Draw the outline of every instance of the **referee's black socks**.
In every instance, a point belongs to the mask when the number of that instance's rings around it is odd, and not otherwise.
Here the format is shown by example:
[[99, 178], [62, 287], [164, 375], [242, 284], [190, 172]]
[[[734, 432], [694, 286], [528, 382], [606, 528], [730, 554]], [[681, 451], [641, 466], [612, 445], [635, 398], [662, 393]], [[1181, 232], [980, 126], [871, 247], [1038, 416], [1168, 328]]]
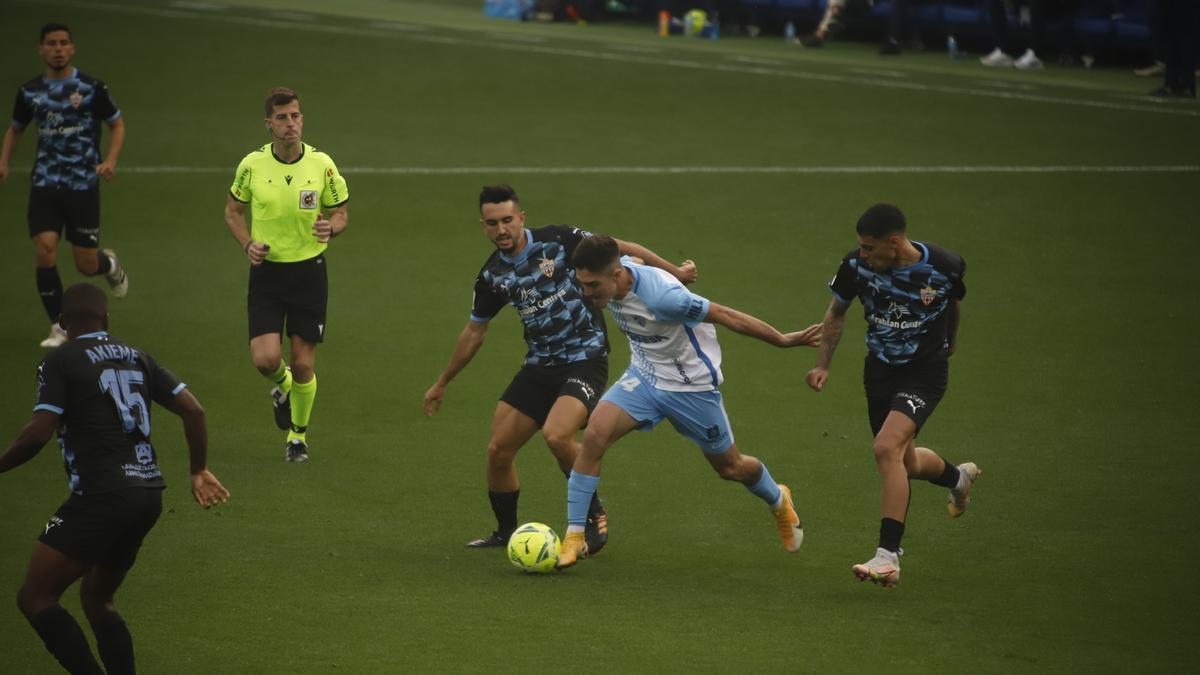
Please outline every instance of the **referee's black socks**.
[[63, 293], [63, 287], [56, 266], [44, 268], [40, 267], [36, 268], [36, 282], [39, 295], [52, 324], [57, 323], [61, 312], [61, 301]]
[[91, 651], [82, 629], [69, 612], [59, 605], [53, 605], [31, 618], [30, 623], [44, 643], [47, 649], [70, 674], [77, 675], [104, 675]]

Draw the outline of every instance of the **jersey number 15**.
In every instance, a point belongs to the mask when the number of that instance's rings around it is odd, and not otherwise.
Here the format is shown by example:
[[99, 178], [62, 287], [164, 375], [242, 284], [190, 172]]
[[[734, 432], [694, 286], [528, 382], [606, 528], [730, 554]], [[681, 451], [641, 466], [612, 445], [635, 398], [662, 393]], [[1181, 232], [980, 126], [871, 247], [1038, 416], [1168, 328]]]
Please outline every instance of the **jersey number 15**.
[[150, 421], [143, 392], [144, 375], [141, 371], [110, 369], [103, 370], [100, 377], [101, 390], [110, 395], [120, 416], [123, 430], [126, 434], [131, 433], [136, 426], [147, 439], [150, 434]]

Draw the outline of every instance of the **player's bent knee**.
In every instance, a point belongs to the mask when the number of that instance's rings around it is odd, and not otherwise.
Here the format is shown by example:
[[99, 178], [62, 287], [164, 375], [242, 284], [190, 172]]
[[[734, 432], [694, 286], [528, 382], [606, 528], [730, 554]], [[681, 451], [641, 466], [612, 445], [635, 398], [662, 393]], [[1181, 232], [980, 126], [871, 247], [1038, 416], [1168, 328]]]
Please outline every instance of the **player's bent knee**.
[[272, 354], [252, 354], [252, 362], [255, 368], [263, 375], [268, 376], [276, 372], [279, 366], [280, 361], [280, 357], [278, 353]]
[[551, 452], [557, 456], [570, 455], [574, 453], [575, 438], [574, 434], [549, 434], [545, 436], [545, 441]]
[[722, 480], [744, 482], [743, 472], [739, 466], [731, 463], [732, 464], [725, 464], [713, 467]]
[[24, 616], [30, 619], [44, 609], [52, 605], [56, 602], [56, 598], [50, 596], [40, 592], [28, 584], [24, 584], [19, 590], [16, 597], [16, 601], [18, 608]]
[[510, 465], [514, 462], [517, 452], [517, 448], [511, 448], [498, 445], [493, 443], [488, 445], [487, 452], [488, 462], [491, 467], [506, 467]]
[[877, 440], [873, 447], [874, 455], [877, 463], [890, 463], [903, 461], [903, 445]]

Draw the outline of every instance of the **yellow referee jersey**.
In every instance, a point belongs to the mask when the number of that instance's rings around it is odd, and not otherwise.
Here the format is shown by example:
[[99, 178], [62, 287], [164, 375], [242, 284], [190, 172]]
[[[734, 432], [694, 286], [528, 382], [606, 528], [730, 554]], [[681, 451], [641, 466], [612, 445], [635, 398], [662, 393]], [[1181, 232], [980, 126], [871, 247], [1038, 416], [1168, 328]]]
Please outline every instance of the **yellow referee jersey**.
[[313, 258], [324, 251], [328, 245], [318, 241], [312, 233], [312, 227], [322, 208], [334, 208], [348, 202], [349, 196], [346, 182], [329, 156], [306, 144], [302, 145], [301, 157], [290, 164], [276, 158], [269, 143], [245, 156], [238, 166], [230, 192], [234, 200], [252, 205], [250, 226], [253, 239], [271, 246], [266, 259], [273, 262], [295, 262]]

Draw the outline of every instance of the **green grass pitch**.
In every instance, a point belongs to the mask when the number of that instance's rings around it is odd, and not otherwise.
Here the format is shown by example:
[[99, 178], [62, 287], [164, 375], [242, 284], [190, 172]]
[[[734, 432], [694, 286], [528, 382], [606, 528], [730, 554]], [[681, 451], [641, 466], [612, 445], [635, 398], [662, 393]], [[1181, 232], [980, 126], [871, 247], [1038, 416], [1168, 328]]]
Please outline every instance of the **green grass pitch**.
[[[1176, 672], [1189, 664], [1200, 622], [1189, 565], [1197, 559], [1198, 303], [1192, 290], [1200, 169], [1200, 106], [1154, 103], [1137, 96], [1149, 86], [1120, 69], [995, 72], [930, 53], [880, 62], [869, 46], [837, 43], [816, 54], [786, 47], [780, 39], [656, 40], [649, 25], [524, 25], [483, 19], [477, 2], [219, 0], [215, 2], [13, 0], [0, 9], [0, 95], [39, 72], [37, 27], [52, 19], [74, 27], [79, 68], [107, 80], [129, 126], [117, 181], [103, 187], [103, 242], [119, 251], [132, 279], [129, 298], [111, 303], [112, 331], [154, 355], [188, 382], [209, 413], [212, 469], [232, 491], [232, 503], [209, 513], [190, 503], [182, 430], [169, 413], [157, 411], [155, 439], [167, 472], [166, 508], [117, 600], [134, 633], [140, 668], [148, 673], [592, 671], [596, 672]], [[941, 489], [914, 483], [901, 588], [889, 593], [853, 581], [849, 566], [872, 555], [878, 524], [878, 488], [860, 383], [863, 320], [855, 305], [826, 392], [816, 396], [802, 384], [816, 352], [783, 351], [723, 331], [725, 396], [739, 444], [793, 488], [808, 534], [801, 554], [783, 553], [766, 510], [740, 486], [719, 482], [693, 447], [668, 427], [624, 439], [609, 452], [600, 489], [611, 511], [612, 540], [603, 554], [562, 575], [523, 577], [497, 552], [464, 551], [463, 543], [494, 525], [484, 492], [484, 452], [493, 405], [524, 355], [516, 313], [505, 311], [433, 420], [420, 414], [421, 396], [443, 366], [469, 311], [472, 279], [489, 251], [474, 202], [480, 185], [504, 180], [517, 186], [533, 225], [564, 222], [638, 241], [668, 257], [699, 262], [698, 292], [789, 329], [821, 319], [838, 259], [854, 245], [853, 222], [868, 204], [887, 199], [905, 208], [913, 235], [959, 250], [968, 261], [968, 294], [949, 392], [921, 439], [955, 461], [975, 460], [985, 471], [966, 517], [948, 520]], [[246, 264], [220, 216], [238, 158], [264, 141], [260, 101], [279, 83], [300, 91], [306, 116], [305, 140], [332, 154], [352, 190], [350, 231], [331, 246], [328, 341], [320, 348], [311, 463], [285, 466], [263, 379], [251, 368], [245, 337]], [[28, 419], [46, 322], [35, 292], [24, 219], [33, 136], [26, 133], [0, 200], [5, 245], [0, 248], [0, 441], [7, 443]], [[0, 673], [55, 673], [55, 665], [13, 604], [36, 533], [67, 493], [53, 443], [26, 467], [0, 477]], [[522, 519], [565, 526], [564, 482], [539, 438], [520, 453]], [[623, 337], [613, 335], [612, 378], [628, 363]], [[1032, 171], [1028, 167], [1126, 167], [1119, 171]], [[79, 280], [63, 247], [59, 264], [66, 284]], [[885, 171], [866, 167], [946, 167], [938, 171]], [[63, 602], [79, 617], [74, 588]]]

